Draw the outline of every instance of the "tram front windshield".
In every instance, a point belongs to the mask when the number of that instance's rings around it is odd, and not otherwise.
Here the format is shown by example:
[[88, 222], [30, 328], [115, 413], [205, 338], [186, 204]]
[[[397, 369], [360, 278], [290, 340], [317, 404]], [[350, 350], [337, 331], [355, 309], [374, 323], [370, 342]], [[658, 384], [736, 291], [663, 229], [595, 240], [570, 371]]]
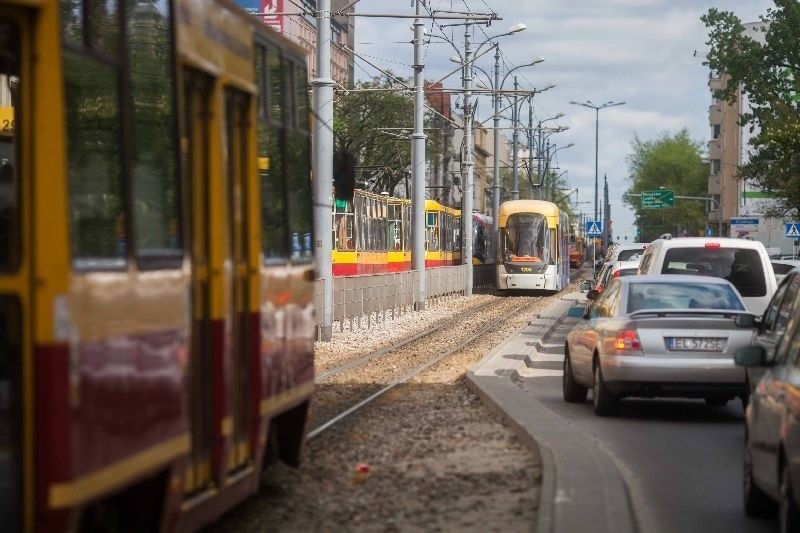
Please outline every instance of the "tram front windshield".
[[505, 261], [519, 261], [550, 262], [549, 230], [547, 220], [543, 215], [532, 213], [523, 213], [521, 214], [513, 214], [508, 217], [506, 226], [502, 233], [503, 256]]

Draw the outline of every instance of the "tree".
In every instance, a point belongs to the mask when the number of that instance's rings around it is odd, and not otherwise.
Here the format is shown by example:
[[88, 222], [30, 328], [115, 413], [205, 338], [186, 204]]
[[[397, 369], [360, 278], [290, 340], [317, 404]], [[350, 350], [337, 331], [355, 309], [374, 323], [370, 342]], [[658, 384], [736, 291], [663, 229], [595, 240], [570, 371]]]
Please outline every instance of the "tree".
[[800, 21], [800, 4], [795, 0], [775, 0], [775, 8], [768, 9], [767, 14], [762, 17], [758, 40], [747, 34], [741, 21], [734, 13], [712, 9], [701, 18], [710, 30], [708, 44], [710, 48], [704, 64], [727, 77], [725, 88], [716, 91], [715, 96], [730, 103], [736, 102], [739, 87], [746, 95], [751, 106], [740, 115], [741, 124], [749, 126], [754, 136], [750, 139], [749, 160], [740, 170], [740, 177], [756, 184], [763, 190], [785, 198], [779, 205], [781, 213], [769, 213], [775, 215], [791, 212], [800, 215], [800, 48], [798, 44]]
[[[643, 141], [636, 135], [632, 144], [633, 152], [627, 159], [632, 185], [626, 193], [633, 194], [640, 194], [644, 191], [657, 190], [662, 187], [674, 191], [676, 196], [707, 196], [708, 166], [702, 159], [702, 142], [691, 140], [685, 128], [673, 136], [665, 131], [657, 140]], [[639, 228], [644, 232], [638, 237], [644, 241], [649, 241], [664, 233], [695, 235], [701, 234], [706, 227], [705, 202], [696, 200], [676, 199], [674, 207], [658, 209], [642, 209], [640, 197], [625, 196], [625, 202], [635, 210]]]
[[[405, 89], [394, 76], [388, 75], [373, 80], [357, 82], [354, 90], [337, 94], [334, 113], [335, 152], [351, 154], [355, 161], [357, 187], [377, 192], [388, 192], [394, 196], [406, 196], [410, 193], [411, 137], [413, 130], [414, 103], [412, 94]], [[432, 157], [437, 150], [437, 131], [427, 129], [426, 155]]]

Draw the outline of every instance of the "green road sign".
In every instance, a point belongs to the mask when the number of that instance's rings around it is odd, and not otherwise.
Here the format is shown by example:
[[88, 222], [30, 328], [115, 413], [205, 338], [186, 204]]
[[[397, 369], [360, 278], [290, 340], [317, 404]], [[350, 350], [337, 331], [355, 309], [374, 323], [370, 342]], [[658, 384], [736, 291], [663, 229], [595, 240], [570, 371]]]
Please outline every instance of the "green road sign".
[[654, 209], [665, 208], [674, 206], [675, 198], [674, 191], [659, 189], [661, 190], [647, 191], [643, 191], [641, 194], [642, 208], [647, 209]]

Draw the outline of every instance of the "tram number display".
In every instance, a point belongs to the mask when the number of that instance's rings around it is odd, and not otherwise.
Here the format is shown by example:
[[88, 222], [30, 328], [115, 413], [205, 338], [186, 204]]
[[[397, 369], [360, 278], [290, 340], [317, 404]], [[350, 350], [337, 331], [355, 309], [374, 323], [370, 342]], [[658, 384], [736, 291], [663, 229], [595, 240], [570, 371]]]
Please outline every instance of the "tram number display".
[[[510, 216], [510, 220], [513, 220], [513, 224], [522, 225], [531, 225], [536, 223], [542, 219], [541, 215], [525, 213], [515, 213]], [[509, 226], [511, 223], [509, 220]]]
[[521, 269], [520, 269], [522, 273], [531, 273], [533, 272], [533, 268], [531, 267], [521, 267]]
[[14, 112], [14, 108], [9, 106], [0, 107], [0, 133], [13, 134], [15, 127]]

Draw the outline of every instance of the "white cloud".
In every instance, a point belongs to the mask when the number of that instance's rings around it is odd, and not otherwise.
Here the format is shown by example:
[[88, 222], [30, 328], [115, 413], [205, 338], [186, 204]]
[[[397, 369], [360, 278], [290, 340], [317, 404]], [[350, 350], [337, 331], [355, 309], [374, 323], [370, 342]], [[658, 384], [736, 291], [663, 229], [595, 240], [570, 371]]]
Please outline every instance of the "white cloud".
[[[504, 32], [517, 21], [526, 23], [527, 31], [500, 39], [505, 69], [525, 64], [535, 55], [543, 55], [547, 61], [515, 71], [524, 90], [554, 82], [558, 87], [536, 96], [534, 108], [537, 121], [563, 111], [567, 116], [557, 122], [571, 128], [550, 138], [560, 146], [575, 142], [575, 147], [558, 152], [560, 169], [567, 169], [571, 187], [579, 187], [579, 200], [593, 202], [595, 167], [595, 111], [571, 105], [568, 101], [627, 101], [626, 105], [600, 111], [598, 169], [601, 199], [603, 174], [608, 174], [615, 233], [633, 235], [633, 215], [622, 202], [622, 194], [629, 186], [626, 157], [635, 133], [643, 140], [654, 139], [665, 131], [675, 133], [685, 127], [693, 139], [704, 142], [709, 136], [708, 109], [711, 99], [707, 84], [708, 72], [702, 64], [708, 38], [700, 16], [712, 7], [732, 11], [746, 21], [754, 21], [773, 4], [767, 0], [537, 0], [431, 0], [431, 9], [482, 12], [494, 11], [504, 18], [488, 27], [475, 28], [474, 43]], [[358, 18], [356, 28], [357, 51], [369, 55], [371, 61], [402, 76], [412, 76], [411, 19]], [[427, 48], [425, 76], [428, 81], [442, 76], [453, 67], [447, 58], [456, 52], [449, 44], [434, 39]], [[414, 10], [409, 1], [361, 0], [355, 7], [359, 13], [387, 12], [412, 15]], [[479, 107], [482, 120], [490, 116], [490, 99], [483, 96]], [[489, 73], [493, 70], [492, 54], [488, 54], [476, 63]], [[449, 30], [456, 45], [463, 46], [463, 26]], [[365, 78], [377, 72], [363, 63], [364, 70], [357, 68], [356, 75]], [[444, 85], [455, 88], [461, 84], [458, 74], [447, 79]], [[578, 207], [587, 214], [593, 212], [593, 203]]]

